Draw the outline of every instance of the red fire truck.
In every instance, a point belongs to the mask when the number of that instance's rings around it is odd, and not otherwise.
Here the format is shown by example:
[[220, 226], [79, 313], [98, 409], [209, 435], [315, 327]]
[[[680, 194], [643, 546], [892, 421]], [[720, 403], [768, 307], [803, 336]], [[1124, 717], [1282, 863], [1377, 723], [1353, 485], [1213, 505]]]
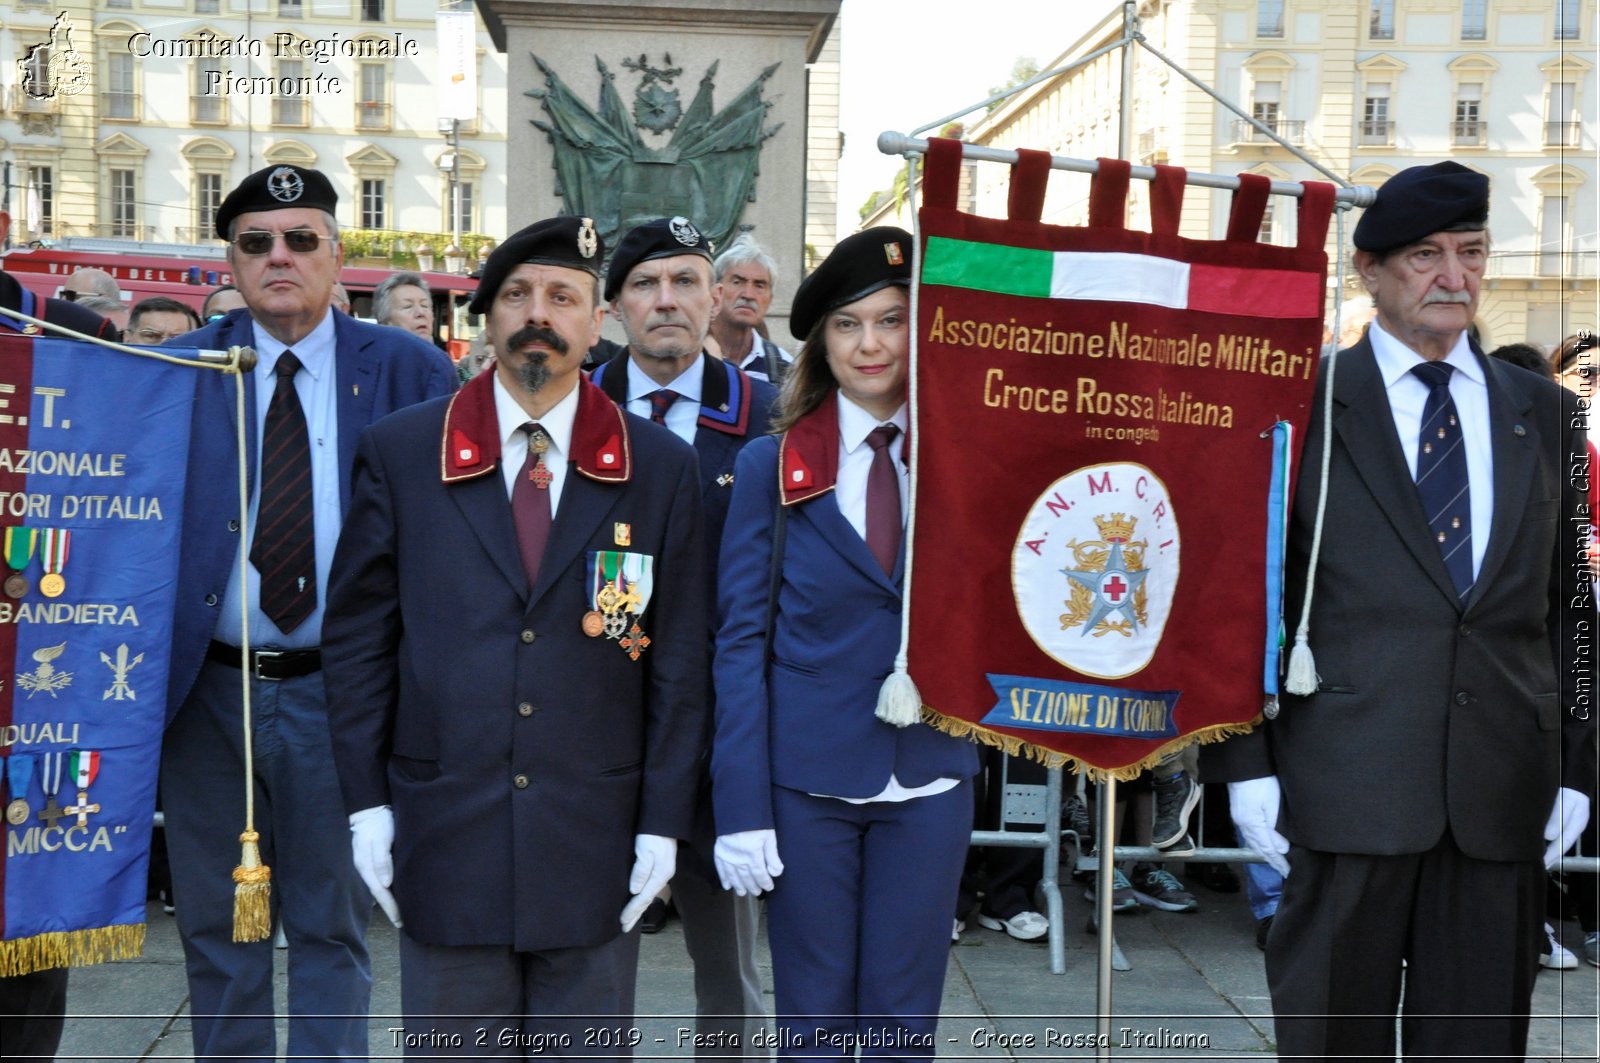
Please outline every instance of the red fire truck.
[[[129, 307], [150, 296], [161, 295], [177, 299], [199, 311], [206, 295], [219, 285], [233, 283], [222, 246], [141, 243], [67, 237], [52, 246], [23, 246], [0, 255], [0, 267], [25, 287], [44, 297], [57, 297], [67, 277], [80, 268], [102, 268], [116, 280]], [[471, 339], [481, 330], [479, 319], [465, 310], [477, 288], [477, 279], [447, 273], [415, 271], [426, 280], [433, 296], [436, 337], [446, 345], [453, 360], [468, 354]], [[370, 319], [373, 288], [397, 270], [346, 265], [339, 276], [351, 298], [352, 314]]]

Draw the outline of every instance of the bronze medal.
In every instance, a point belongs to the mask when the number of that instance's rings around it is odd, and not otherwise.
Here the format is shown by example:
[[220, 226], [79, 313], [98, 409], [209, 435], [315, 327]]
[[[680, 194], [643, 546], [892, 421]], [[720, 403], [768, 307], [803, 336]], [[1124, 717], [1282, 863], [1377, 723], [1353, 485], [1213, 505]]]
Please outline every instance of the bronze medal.
[[22, 599], [28, 592], [31, 586], [25, 576], [19, 572], [14, 572], [4, 580], [3, 589], [5, 594], [14, 599]]
[[9, 802], [6, 808], [6, 821], [15, 826], [19, 826], [26, 822], [32, 812], [26, 800], [19, 798]]
[[65, 591], [65, 580], [59, 573], [49, 573], [41, 578], [39, 585], [40, 592], [47, 597], [52, 598], [58, 597]]
[[591, 638], [600, 636], [605, 628], [605, 619], [601, 613], [591, 609], [583, 615], [581, 626], [584, 634]]

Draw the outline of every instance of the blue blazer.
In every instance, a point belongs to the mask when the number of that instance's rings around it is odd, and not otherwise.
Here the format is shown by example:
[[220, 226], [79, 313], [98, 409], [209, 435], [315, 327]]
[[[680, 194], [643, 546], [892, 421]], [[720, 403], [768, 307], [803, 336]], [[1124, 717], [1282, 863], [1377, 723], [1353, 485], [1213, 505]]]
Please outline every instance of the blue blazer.
[[[235, 378], [207, 370], [197, 383], [183, 512], [183, 533], [166, 717], [170, 721], [191, 690], [218, 622], [218, 612], [239, 550], [238, 431]], [[454, 390], [457, 378], [448, 358], [427, 342], [401, 329], [364, 323], [333, 310], [336, 340], [335, 354], [341, 510], [348, 512], [351, 495], [351, 471], [361, 430], [392, 411]], [[171, 341], [174, 346], [214, 349], [255, 345], [254, 328], [248, 311], [241, 309], [212, 324]], [[255, 375], [245, 374], [247, 470], [252, 494], [256, 469]]]
[[[483, 373], [450, 400], [422, 404], [385, 419], [365, 434], [356, 463], [356, 492], [334, 562], [322, 641], [335, 759], [347, 811], [391, 804], [396, 821], [394, 889], [409, 936], [428, 944], [509, 946], [525, 951], [599, 945], [618, 936], [636, 833], [687, 838], [708, 722], [703, 554], [694, 451], [667, 430], [621, 411], [587, 381], [581, 381], [569, 467], [535, 587], [529, 588], [500, 465], [500, 440], [490, 373]], [[651, 642], [635, 659], [619, 641], [585, 633], [584, 617], [593, 607], [589, 564], [597, 551], [625, 551], [653, 557], [655, 587], [638, 625]]]
[[[941, 778], [969, 778], [979, 769], [975, 746], [919, 722], [902, 730], [875, 717], [879, 688], [892, 670], [900, 642], [904, 553], [890, 578], [837, 506], [833, 493], [839, 448], [836, 399], [832, 395], [780, 439], [769, 436], [752, 442], [741, 451], [724, 538], [719, 589], [720, 623], [715, 660], [716, 727], [712, 753], [713, 793], [718, 834], [773, 827], [772, 786], [831, 796], [863, 798], [882, 792], [892, 773], [904, 786], [920, 786]], [[762, 661], [781, 447], [785, 473], [786, 539], [770, 670], [764, 683]]]

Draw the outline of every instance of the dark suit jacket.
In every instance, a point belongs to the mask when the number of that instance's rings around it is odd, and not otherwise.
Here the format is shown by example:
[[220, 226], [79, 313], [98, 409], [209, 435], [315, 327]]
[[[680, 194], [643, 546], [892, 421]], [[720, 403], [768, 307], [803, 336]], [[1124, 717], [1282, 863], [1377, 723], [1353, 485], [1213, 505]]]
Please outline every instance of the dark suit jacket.
[[[1319, 851], [1398, 855], [1428, 850], [1450, 829], [1465, 854], [1490, 861], [1540, 859], [1543, 828], [1564, 770], [1574, 786], [1594, 775], [1593, 719], [1581, 719], [1572, 638], [1585, 628], [1593, 637], [1594, 608], [1578, 583], [1589, 522], [1571, 475], [1570, 457], [1586, 452], [1575, 396], [1546, 379], [1476, 353], [1487, 373], [1495, 503], [1486, 553], [1465, 610], [1460, 605], [1409, 475], [1371, 344], [1365, 339], [1336, 356], [1330, 486], [1308, 637], [1322, 682], [1311, 697], [1281, 696], [1281, 716], [1251, 734], [1202, 751], [1206, 778], [1231, 780], [1277, 774], [1283, 789], [1280, 829], [1291, 842]], [[1327, 363], [1323, 364], [1295, 492], [1287, 564], [1286, 624], [1293, 631], [1300, 614], [1317, 504]]]
[[[491, 373], [483, 373], [453, 398], [404, 410], [368, 430], [356, 459], [355, 494], [334, 563], [323, 645], [336, 762], [348, 812], [389, 803], [396, 821], [394, 890], [409, 934], [424, 943], [541, 950], [601, 944], [618, 935], [636, 833], [687, 838], [706, 727], [704, 556], [693, 450], [667, 431], [623, 412], [583, 379], [567, 475], [535, 588], [527, 585], [502, 472]], [[640, 623], [651, 644], [634, 661], [616, 640], [586, 636], [580, 625], [591, 605], [588, 561], [596, 550], [641, 552], [654, 558], [654, 592]]]
[[[716, 730], [712, 753], [716, 821], [720, 834], [773, 827], [772, 787], [833, 796], [865, 798], [883, 791], [892, 773], [904, 786], [921, 786], [943, 777], [965, 779], [979, 769], [975, 745], [919, 723], [900, 729], [875, 718], [876, 699], [900, 646], [904, 550], [892, 576], [887, 575], [836, 503], [832, 490], [838, 463], [839, 436], [836, 400], [831, 393], [819, 408], [788, 431], [782, 440], [787, 518], [782, 578], [769, 673], [763, 659], [781, 440], [770, 436], [755, 440], [739, 454], [733, 500], [725, 533], [719, 592], [722, 621], [715, 660]], [[799, 481], [792, 476], [799, 467], [807, 471]]]
[[[239, 551], [238, 430], [235, 378], [211, 370], [198, 375], [183, 515], [183, 553], [180, 561], [167, 715], [169, 722], [191, 690], [218, 621], [218, 611]], [[433, 346], [404, 330], [362, 322], [333, 310], [336, 340], [335, 360], [341, 507], [348, 513], [351, 495], [350, 473], [362, 429], [392, 411], [454, 390], [456, 379], [451, 362]], [[171, 341], [171, 346], [216, 349], [255, 344], [254, 327], [248, 311], [240, 308], [219, 321]], [[257, 471], [254, 374], [243, 374], [245, 386], [247, 469], [252, 495]]]

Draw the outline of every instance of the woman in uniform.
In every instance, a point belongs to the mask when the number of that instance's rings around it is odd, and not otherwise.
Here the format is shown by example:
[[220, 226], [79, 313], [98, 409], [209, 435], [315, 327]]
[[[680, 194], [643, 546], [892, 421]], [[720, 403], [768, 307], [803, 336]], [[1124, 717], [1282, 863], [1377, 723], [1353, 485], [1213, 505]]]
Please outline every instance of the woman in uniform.
[[780, 1058], [823, 1055], [931, 1058], [948, 952], [948, 933], [970, 831], [975, 748], [919, 722], [898, 728], [875, 717], [879, 690], [892, 668], [900, 642], [907, 482], [906, 451], [912, 237], [902, 229], [880, 226], [847, 238], [800, 286], [791, 311], [791, 329], [804, 344], [783, 385], [775, 435], [751, 442], [739, 456], [724, 540], [715, 674], [717, 703], [713, 761], [717, 864], [725, 886], [743, 894], [771, 891], [768, 908]]

